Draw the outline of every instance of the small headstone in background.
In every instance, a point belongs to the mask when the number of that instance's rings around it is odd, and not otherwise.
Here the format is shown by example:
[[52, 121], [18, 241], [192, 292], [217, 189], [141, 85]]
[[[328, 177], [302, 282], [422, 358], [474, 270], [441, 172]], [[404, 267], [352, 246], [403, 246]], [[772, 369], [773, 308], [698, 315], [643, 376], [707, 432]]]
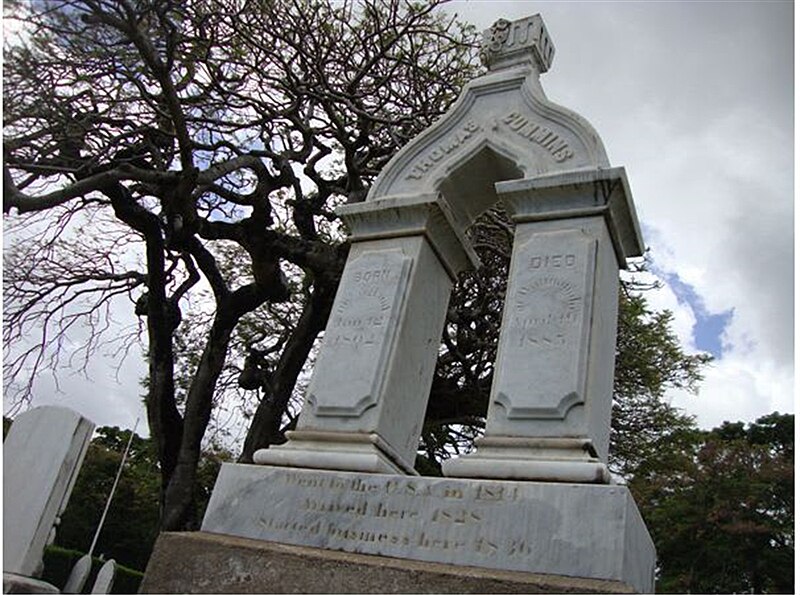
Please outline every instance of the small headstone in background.
[[73, 568], [65, 586], [61, 592], [71, 594], [77, 594], [82, 592], [91, 571], [92, 562], [90, 554], [84, 554], [78, 561]]
[[110, 593], [113, 586], [116, 570], [116, 564], [115, 560], [111, 559], [104, 564], [99, 571], [91, 592], [93, 594], [106, 594]]
[[47, 406], [32, 409], [16, 417], [4, 441], [3, 458], [3, 554], [4, 592], [17, 592], [27, 578], [36, 577], [42, 572], [44, 547], [54, 539], [54, 527], [66, 505], [90, 441], [94, 424], [76, 412], [63, 407]]

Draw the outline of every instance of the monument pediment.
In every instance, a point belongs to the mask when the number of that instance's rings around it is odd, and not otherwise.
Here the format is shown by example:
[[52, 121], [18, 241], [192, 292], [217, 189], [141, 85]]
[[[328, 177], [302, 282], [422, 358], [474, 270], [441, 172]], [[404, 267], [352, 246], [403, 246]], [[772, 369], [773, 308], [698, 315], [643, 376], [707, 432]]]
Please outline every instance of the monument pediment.
[[[368, 196], [367, 202], [386, 198], [441, 193], [464, 225], [468, 225], [496, 200], [493, 183], [505, 180], [536, 177], [562, 171], [603, 168], [608, 166], [608, 160], [601, 140], [591, 125], [577, 113], [548, 100], [538, 78], [547, 64], [542, 52], [552, 57], [552, 45], [543, 27], [536, 29], [540, 18], [536, 16], [509, 24], [512, 32], [521, 28], [531, 31], [526, 39], [520, 32], [515, 34], [516, 43], [502, 51], [495, 51], [488, 61], [491, 71], [466, 85], [458, 99], [442, 118], [400, 150], [379, 175]], [[484, 42], [484, 55], [492, 46], [492, 37]]]

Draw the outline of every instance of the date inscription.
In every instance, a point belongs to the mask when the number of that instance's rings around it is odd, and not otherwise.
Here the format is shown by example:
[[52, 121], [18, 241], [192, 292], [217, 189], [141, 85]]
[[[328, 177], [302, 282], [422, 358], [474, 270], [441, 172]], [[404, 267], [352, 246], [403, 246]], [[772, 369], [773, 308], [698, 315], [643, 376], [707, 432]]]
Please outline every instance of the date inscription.
[[376, 545], [451, 553], [470, 553], [479, 557], [524, 556], [531, 551], [524, 536], [507, 540], [486, 530], [484, 522], [491, 523], [493, 517], [519, 501], [519, 487], [488, 482], [461, 487], [432, 483], [406, 478], [368, 480], [360, 479], [344, 480], [334, 477], [318, 475], [305, 477], [301, 474], [281, 472], [276, 478], [287, 489], [300, 488], [297, 508], [291, 518], [284, 518], [277, 512], [262, 515], [257, 523], [267, 536], [302, 543], [324, 542], [326, 546], [349, 545], [357, 551]]
[[500, 405], [509, 419], [548, 417], [561, 418], [571, 404], [584, 401], [585, 364], [587, 355], [595, 252], [595, 243], [580, 232], [570, 230], [538, 234], [516, 247], [500, 339], [501, 362], [498, 367], [494, 401]]
[[359, 416], [376, 401], [392, 342], [396, 334], [403, 305], [411, 260], [397, 249], [365, 253], [346, 266], [323, 341], [316, 367], [309, 387], [308, 402], [317, 415]]

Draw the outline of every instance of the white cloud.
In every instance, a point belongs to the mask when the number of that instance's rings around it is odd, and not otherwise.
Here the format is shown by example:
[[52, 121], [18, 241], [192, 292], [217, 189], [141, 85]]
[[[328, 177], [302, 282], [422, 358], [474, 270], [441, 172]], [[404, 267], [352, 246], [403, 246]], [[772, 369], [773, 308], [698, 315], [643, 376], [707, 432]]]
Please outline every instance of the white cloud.
[[[147, 364], [138, 349], [133, 349], [120, 365], [119, 360], [100, 353], [92, 357], [85, 374], [81, 372], [59, 370], [56, 377], [50, 371], [44, 371], [37, 376], [34, 383], [31, 407], [53, 405], [71, 408], [90, 420], [97, 426], [118, 426], [125, 429], [132, 429], [137, 418], [141, 419], [136, 433], [144, 437], [149, 435], [144, 404], [140, 396], [145, 393], [139, 382], [146, 376]], [[4, 408], [6, 412], [13, 410], [12, 404], [4, 397]], [[7, 386], [3, 397], [9, 396]]]
[[793, 369], [786, 366], [781, 367], [762, 360], [754, 362], [748, 355], [730, 354], [715, 362], [707, 370], [699, 395], [692, 395], [682, 391], [670, 391], [667, 396], [672, 399], [672, 404], [696, 416], [698, 424], [702, 427], [707, 428], [718, 426], [724, 421], [753, 421], [759, 417], [775, 411], [790, 412], [794, 410], [792, 385], [793, 381]]

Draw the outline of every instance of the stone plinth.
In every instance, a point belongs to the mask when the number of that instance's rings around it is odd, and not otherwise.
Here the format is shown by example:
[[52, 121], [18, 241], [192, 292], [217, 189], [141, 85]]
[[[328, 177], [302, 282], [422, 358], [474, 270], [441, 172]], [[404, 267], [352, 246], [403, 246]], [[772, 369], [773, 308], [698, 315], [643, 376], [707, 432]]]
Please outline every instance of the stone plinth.
[[599, 483], [608, 483], [611, 477], [606, 467], [610, 430], [619, 282], [618, 269], [626, 267], [626, 258], [642, 254], [642, 240], [623, 168], [577, 171], [497, 184], [497, 192], [516, 224], [513, 251], [485, 436], [476, 441], [477, 452], [445, 463], [444, 472], [449, 476]]
[[205, 532], [354, 553], [499, 570], [557, 575], [623, 583], [638, 591], [651, 591], [656, 551], [627, 488], [616, 486], [495, 481], [391, 476], [225, 464], [220, 473], [201, 528]]
[[620, 582], [468, 567], [341, 552], [198, 532], [190, 533], [161, 533], [157, 540], [140, 588], [141, 593], [629, 593], [634, 592], [629, 586]]

